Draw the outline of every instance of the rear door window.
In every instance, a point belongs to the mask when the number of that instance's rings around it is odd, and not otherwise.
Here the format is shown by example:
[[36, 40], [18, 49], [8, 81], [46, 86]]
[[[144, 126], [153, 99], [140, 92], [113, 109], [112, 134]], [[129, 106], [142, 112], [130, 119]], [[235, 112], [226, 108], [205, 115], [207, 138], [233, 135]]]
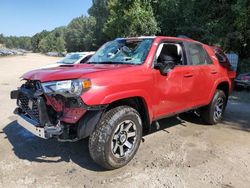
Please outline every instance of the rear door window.
[[202, 46], [202, 45], [195, 43], [188, 43], [187, 51], [188, 51], [192, 65], [201, 65], [212, 64], [212, 62], [207, 53]]

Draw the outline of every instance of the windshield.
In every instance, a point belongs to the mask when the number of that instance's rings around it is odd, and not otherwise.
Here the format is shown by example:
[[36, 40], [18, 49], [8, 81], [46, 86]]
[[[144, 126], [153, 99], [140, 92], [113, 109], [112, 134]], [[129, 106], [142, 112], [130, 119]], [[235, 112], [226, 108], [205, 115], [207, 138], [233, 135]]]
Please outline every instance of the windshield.
[[116, 40], [109, 42], [105, 44], [97, 51], [95, 55], [92, 56], [88, 62], [90, 64], [142, 64], [144, 61], [147, 55], [152, 43], [153, 39], [116, 39]]
[[65, 64], [73, 64], [77, 62], [75, 61], [77, 61], [86, 55], [84, 54], [67, 54], [66, 57], [59, 61], [58, 63]]

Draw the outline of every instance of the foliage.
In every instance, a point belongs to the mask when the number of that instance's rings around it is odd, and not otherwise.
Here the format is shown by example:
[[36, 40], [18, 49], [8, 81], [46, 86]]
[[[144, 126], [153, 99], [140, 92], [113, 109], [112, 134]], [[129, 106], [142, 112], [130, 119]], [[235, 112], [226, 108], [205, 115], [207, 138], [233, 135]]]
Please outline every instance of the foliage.
[[49, 52], [64, 52], [65, 50], [65, 41], [64, 39], [65, 27], [59, 27], [50, 32], [47, 36], [41, 39], [39, 43], [38, 48], [39, 51], [44, 53]]
[[2, 34], [0, 34], [0, 44], [3, 44], [5, 41], [4, 35]]
[[72, 20], [69, 24], [66, 30], [65, 37], [67, 51], [71, 52], [74, 51], [89, 51], [93, 49], [94, 49], [95, 43], [94, 28], [96, 24], [95, 18], [90, 16], [90, 17], [81, 16]]
[[211, 45], [217, 45], [222, 47], [226, 51], [231, 51], [238, 52], [241, 58], [250, 57], [250, 13], [250, 0], [217, 0], [213, 1], [203, 0], [167, 0], [165, 1], [154, 1], [153, 6], [157, 21], [161, 29], [160, 35], [170, 35], [175, 36], [183, 34], [189, 37]]
[[109, 0], [108, 3], [108, 9], [110, 14], [105, 25], [104, 30], [107, 36], [111, 38], [120, 37], [136, 36], [147, 35], [155, 35], [159, 30], [157, 23], [154, 16], [153, 10], [151, 4], [151, 0], [133, 0], [129, 1]]
[[[73, 19], [66, 28], [59, 32], [56, 29], [50, 32], [44, 31], [36, 34], [32, 37], [6, 37], [0, 34], [0, 43], [4, 43], [7, 47], [14, 48], [21, 47], [19, 48], [31, 49], [35, 52], [58, 51], [74, 51], [85, 51], [96, 50], [102, 44], [108, 40], [118, 37], [149, 35], [165, 35], [172, 36], [185, 35], [196, 40], [212, 45], [220, 46], [226, 51], [233, 51], [239, 54], [240, 59], [250, 59], [250, 0], [168, 0], [92, 0], [92, 7], [88, 10], [89, 16], [83, 16]], [[250, 61], [242, 61], [241, 65]]]
[[95, 18], [96, 22], [96, 23], [94, 27], [94, 36], [96, 40], [95, 44], [95, 48], [97, 48], [105, 42], [106, 42], [107, 39], [107, 35], [103, 32], [104, 25], [106, 22], [108, 18], [109, 14], [108, 5], [108, 1], [106, 0], [95, 0], [91, 1], [93, 2], [92, 6], [88, 11], [89, 15]]
[[33, 52], [40, 52], [39, 49], [39, 44], [42, 39], [46, 37], [49, 33], [48, 31], [44, 30], [43, 31], [34, 35], [31, 39], [32, 48]]
[[246, 58], [248, 59], [244, 59], [239, 62], [239, 65], [237, 71], [239, 73], [243, 73], [250, 72], [250, 58]]
[[19, 48], [23, 49], [30, 50], [32, 49], [31, 42], [31, 38], [29, 37], [24, 37], [26, 36], [18, 37], [14, 36], [4, 37], [2, 34], [0, 37], [0, 43], [4, 43], [7, 48]]
[[232, 5], [232, 11], [234, 15], [235, 15], [233, 25], [234, 23], [235, 31], [237, 31], [239, 33], [238, 38], [239, 43], [238, 44], [237, 49], [242, 57], [250, 57], [250, 1], [248, 0], [237, 0], [235, 4]]

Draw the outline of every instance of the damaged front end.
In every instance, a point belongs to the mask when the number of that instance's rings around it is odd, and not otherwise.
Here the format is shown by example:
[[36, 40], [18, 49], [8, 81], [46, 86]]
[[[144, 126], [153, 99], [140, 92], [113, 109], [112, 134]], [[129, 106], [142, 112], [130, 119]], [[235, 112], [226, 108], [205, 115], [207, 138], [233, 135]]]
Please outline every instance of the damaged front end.
[[17, 107], [14, 112], [18, 117], [17, 121], [22, 126], [37, 136], [46, 139], [54, 137], [61, 141], [75, 141], [87, 137], [94, 131], [95, 127], [99, 120], [103, 111], [106, 107], [106, 105], [96, 106], [89, 106], [85, 105], [80, 96], [82, 92], [83, 92], [90, 88], [91, 84], [89, 80], [72, 80], [52, 82], [41, 83], [35, 80], [27, 80], [19, 89], [11, 92], [11, 99], [17, 99]]

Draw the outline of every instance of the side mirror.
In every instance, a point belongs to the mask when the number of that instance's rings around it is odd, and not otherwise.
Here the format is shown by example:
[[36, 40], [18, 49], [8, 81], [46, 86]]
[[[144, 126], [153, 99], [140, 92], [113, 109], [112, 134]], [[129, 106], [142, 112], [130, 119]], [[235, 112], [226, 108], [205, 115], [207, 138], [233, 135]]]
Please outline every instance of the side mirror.
[[153, 67], [158, 70], [159, 70], [162, 75], [166, 75], [174, 68], [176, 64], [174, 60], [172, 59], [174, 58], [166, 58], [162, 59], [158, 59], [157, 61], [157, 64]]

